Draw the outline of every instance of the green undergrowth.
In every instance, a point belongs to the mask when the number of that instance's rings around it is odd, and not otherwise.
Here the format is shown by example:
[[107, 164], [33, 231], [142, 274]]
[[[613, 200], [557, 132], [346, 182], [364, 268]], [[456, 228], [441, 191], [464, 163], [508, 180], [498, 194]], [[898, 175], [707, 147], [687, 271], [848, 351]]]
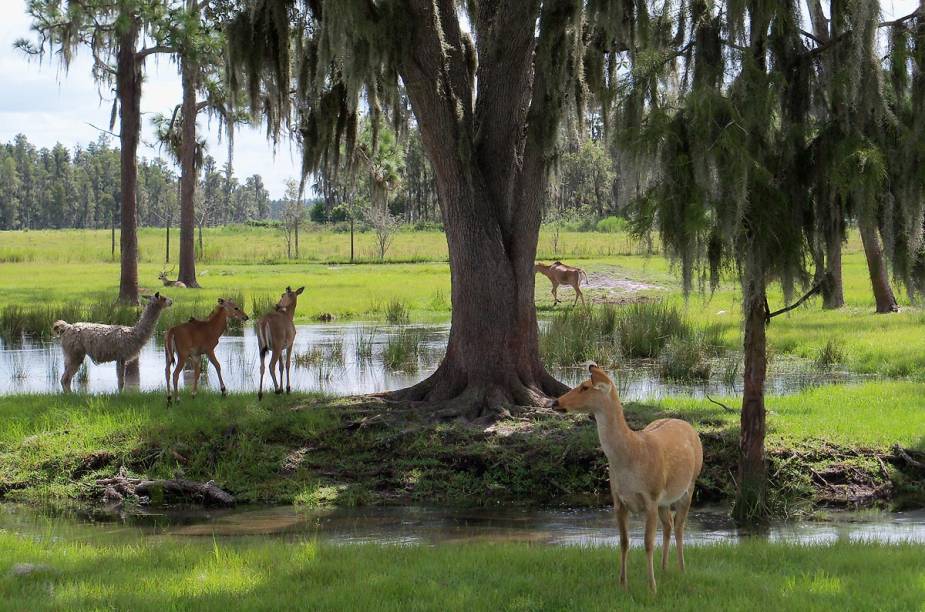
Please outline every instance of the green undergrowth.
[[288, 542], [251, 539], [178, 541], [166, 538], [149, 538], [130, 543], [72, 541], [59, 538], [27, 537], [0, 533], [0, 598], [20, 610], [120, 609], [125, 610], [268, 610], [291, 609], [332, 610], [607, 610], [619, 609], [744, 610], [759, 606], [771, 610], [921, 610], [925, 604], [925, 553], [922, 546], [849, 543], [815, 546], [749, 541], [738, 544], [686, 548], [687, 571], [683, 575], [673, 566], [666, 571], [657, 570], [658, 595], [647, 592], [642, 551], [634, 548], [630, 553], [628, 593], [619, 589], [616, 579], [617, 558], [613, 549], [605, 547], [559, 548], [516, 543], [424, 546], [329, 546], [306, 540]]
[[[330, 399], [315, 395], [269, 396], [260, 403], [251, 395], [185, 397], [179, 405], [168, 410], [160, 393], [90, 396], [13, 396], [0, 399], [0, 497], [59, 506], [100, 502], [102, 492], [95, 480], [111, 476], [124, 466], [130, 475], [158, 478], [182, 477], [202, 481], [213, 480], [243, 503], [292, 503], [309, 505], [432, 504], [484, 506], [499, 503], [539, 506], [595, 506], [609, 503], [607, 471], [594, 423], [586, 417], [562, 417], [549, 411], [521, 412], [486, 429], [463, 424], [434, 422], [421, 410], [396, 408], [371, 398]], [[921, 461], [925, 447], [925, 383], [895, 382], [815, 389], [792, 396], [768, 398], [770, 479], [773, 513], [786, 516], [810, 512], [818, 505], [909, 507], [925, 505], [922, 474], [893, 448], [895, 444]], [[626, 405], [627, 415], [634, 429], [665, 416], [689, 419], [701, 434], [705, 449], [705, 467], [698, 484], [697, 503], [732, 499], [738, 442], [738, 416], [702, 399]]]

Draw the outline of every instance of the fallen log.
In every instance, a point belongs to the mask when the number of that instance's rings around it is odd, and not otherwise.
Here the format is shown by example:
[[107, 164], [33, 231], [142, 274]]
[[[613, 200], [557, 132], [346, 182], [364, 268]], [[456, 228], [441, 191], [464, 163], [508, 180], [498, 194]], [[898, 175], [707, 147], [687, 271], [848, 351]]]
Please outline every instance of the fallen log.
[[96, 484], [104, 489], [104, 497], [110, 501], [118, 501], [126, 496], [147, 497], [174, 497], [196, 502], [204, 505], [227, 506], [234, 505], [235, 501], [232, 495], [220, 488], [212, 480], [204, 483], [179, 478], [169, 479], [150, 480], [126, 477], [124, 466], [115, 477], [96, 480]]

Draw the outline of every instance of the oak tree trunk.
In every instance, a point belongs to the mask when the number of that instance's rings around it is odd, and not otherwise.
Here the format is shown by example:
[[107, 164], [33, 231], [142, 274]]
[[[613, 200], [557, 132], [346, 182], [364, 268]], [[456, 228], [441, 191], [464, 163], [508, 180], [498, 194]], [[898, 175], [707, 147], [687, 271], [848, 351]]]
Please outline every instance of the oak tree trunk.
[[180, 223], [180, 255], [178, 280], [192, 288], [199, 288], [195, 267], [196, 258], [195, 247], [195, 193], [197, 174], [195, 159], [196, 153], [196, 76], [194, 68], [186, 58], [181, 59], [182, 87], [181, 125], [182, 131], [180, 147], [181, 166]]
[[765, 515], [766, 503], [766, 481], [767, 477], [765, 453], [766, 414], [764, 400], [764, 393], [767, 367], [766, 336], [767, 312], [766, 287], [763, 273], [751, 272], [745, 284], [744, 312], [745, 316], [744, 345], [744, 385], [740, 432], [740, 448], [737, 497], [734, 508], [734, 517], [741, 522], [751, 522]]
[[825, 281], [822, 286], [823, 308], [828, 309], [836, 309], [844, 306], [844, 297], [842, 273], [842, 245], [844, 237], [844, 222], [840, 204], [836, 204], [831, 207], [830, 217], [827, 221], [824, 229], [825, 251]]
[[121, 208], [121, 229], [120, 233], [121, 265], [119, 302], [133, 304], [138, 304], [137, 237], [137, 149], [140, 136], [141, 119], [140, 106], [142, 83], [141, 65], [136, 57], [136, 50], [139, 34], [137, 25], [130, 25], [119, 37], [119, 48], [117, 52], [117, 66], [116, 85], [120, 114]]
[[899, 311], [897, 302], [889, 282], [888, 274], [876, 223], [862, 215], [858, 221], [859, 229], [865, 253], [875, 301], [877, 313], [890, 313]]

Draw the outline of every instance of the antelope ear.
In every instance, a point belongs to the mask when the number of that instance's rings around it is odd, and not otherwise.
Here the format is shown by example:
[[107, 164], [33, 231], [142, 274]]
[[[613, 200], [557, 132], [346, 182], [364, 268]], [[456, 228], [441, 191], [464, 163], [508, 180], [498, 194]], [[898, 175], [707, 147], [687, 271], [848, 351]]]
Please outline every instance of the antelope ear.
[[224, 305], [225, 301], [224, 298], [219, 297], [217, 301], [219, 305]]
[[289, 293], [293, 292], [292, 291], [291, 286], [287, 286], [286, 288], [286, 292]]
[[303, 286], [301, 287], [295, 291], [296, 296], [297, 295], [301, 295], [306, 287]]
[[159, 291], [154, 294], [154, 298], [159, 299], [160, 297]]
[[609, 393], [612, 387], [612, 384], [608, 382], [600, 382], [593, 385], [595, 389], [604, 393]]
[[611, 385], [612, 381], [600, 367], [593, 363], [589, 365], [589, 370], [591, 377], [592, 382], [596, 385], [599, 383], [606, 383], [607, 385]]

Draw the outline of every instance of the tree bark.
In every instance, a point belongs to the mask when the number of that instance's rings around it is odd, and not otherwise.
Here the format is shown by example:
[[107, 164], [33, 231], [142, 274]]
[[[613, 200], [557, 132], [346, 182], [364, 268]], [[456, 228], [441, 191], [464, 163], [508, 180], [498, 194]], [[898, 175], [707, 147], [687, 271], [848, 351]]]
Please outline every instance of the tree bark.
[[841, 204], [836, 204], [831, 207], [830, 218], [825, 221], [826, 226], [823, 231], [825, 244], [825, 280], [822, 291], [824, 309], [836, 309], [844, 306], [844, 298], [842, 272], [842, 246], [844, 235], [844, 222]]
[[767, 477], [765, 451], [766, 414], [764, 400], [764, 393], [767, 365], [766, 341], [767, 309], [766, 286], [763, 273], [759, 270], [746, 270], [745, 295], [743, 308], [745, 317], [744, 360], [744, 385], [740, 431], [740, 448], [737, 496], [733, 513], [736, 520], [745, 523], [753, 522], [766, 514], [766, 481]]
[[858, 220], [859, 229], [865, 253], [875, 301], [877, 313], [891, 313], [899, 310], [897, 301], [890, 285], [885, 261], [876, 223], [871, 219], [867, 219], [862, 213]]
[[195, 213], [195, 194], [197, 175], [195, 159], [196, 151], [196, 91], [197, 87], [195, 68], [187, 58], [181, 58], [182, 103], [181, 110], [181, 125], [182, 131], [180, 147], [181, 166], [180, 229], [180, 248], [178, 280], [190, 288], [200, 288], [196, 277], [195, 228], [196, 224]]
[[117, 66], [116, 85], [120, 111], [121, 211], [121, 230], [120, 234], [121, 264], [119, 302], [133, 304], [138, 304], [137, 237], [137, 149], [140, 136], [141, 120], [140, 105], [142, 85], [141, 65], [135, 53], [139, 35], [139, 27], [134, 17], [129, 15], [130, 23], [119, 37], [119, 47], [117, 53]]
[[478, 10], [479, 56], [491, 60], [479, 64], [477, 96], [453, 2], [411, 2], [416, 24], [410, 47], [412, 54], [399, 69], [415, 116], [418, 120], [424, 148], [433, 166], [448, 245], [451, 276], [452, 323], [445, 357], [434, 374], [414, 387], [391, 394], [396, 399], [430, 402], [438, 416], [474, 420], [495, 418], [511, 405], [539, 406], [568, 389], [546, 372], [539, 356], [539, 336], [534, 299], [534, 263], [546, 182], [547, 147], [557, 131], [564, 95], [559, 83], [547, 83], [541, 68], [534, 69], [534, 51], [551, 58], [543, 65], [556, 66], [566, 40], [548, 38], [541, 48], [535, 44], [535, 25], [539, 2], [515, 2], [496, 12], [492, 4]]

